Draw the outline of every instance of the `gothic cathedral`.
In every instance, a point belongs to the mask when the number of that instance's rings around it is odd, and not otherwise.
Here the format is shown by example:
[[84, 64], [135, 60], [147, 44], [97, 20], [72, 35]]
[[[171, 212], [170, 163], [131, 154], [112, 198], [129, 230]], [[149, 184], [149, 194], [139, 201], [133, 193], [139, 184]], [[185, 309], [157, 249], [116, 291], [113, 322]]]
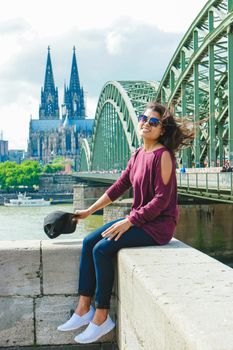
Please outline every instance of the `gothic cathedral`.
[[79, 167], [80, 143], [83, 138], [91, 139], [94, 119], [86, 119], [85, 111], [84, 92], [80, 84], [76, 57], [75, 46], [73, 49], [73, 54], [70, 81], [69, 86], [64, 85], [64, 102], [61, 109], [61, 119], [60, 116], [58, 90], [55, 86], [50, 52], [50, 48], [48, 47], [47, 63], [46, 68], [44, 86], [41, 90], [41, 102], [39, 108], [39, 119], [31, 119], [29, 126], [28, 158], [42, 162], [44, 164], [51, 162], [55, 158], [61, 156], [72, 160], [77, 171]]

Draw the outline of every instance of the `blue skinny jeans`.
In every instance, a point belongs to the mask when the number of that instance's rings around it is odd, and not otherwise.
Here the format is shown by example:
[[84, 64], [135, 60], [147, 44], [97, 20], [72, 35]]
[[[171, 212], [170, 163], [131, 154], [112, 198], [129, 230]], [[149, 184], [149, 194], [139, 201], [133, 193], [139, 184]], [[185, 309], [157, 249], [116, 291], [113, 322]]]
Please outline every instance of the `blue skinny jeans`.
[[95, 307], [103, 309], [110, 309], [110, 301], [114, 279], [114, 268], [113, 259], [117, 252], [122, 248], [148, 246], [152, 246], [157, 245], [152, 237], [140, 228], [133, 226], [128, 230], [116, 241], [114, 239], [110, 240], [101, 236], [101, 233], [118, 221], [123, 220], [123, 218], [115, 220], [108, 223], [99, 228], [84, 238], [83, 243], [80, 261], [80, 269], [78, 295], [80, 295], [93, 297], [95, 291]]

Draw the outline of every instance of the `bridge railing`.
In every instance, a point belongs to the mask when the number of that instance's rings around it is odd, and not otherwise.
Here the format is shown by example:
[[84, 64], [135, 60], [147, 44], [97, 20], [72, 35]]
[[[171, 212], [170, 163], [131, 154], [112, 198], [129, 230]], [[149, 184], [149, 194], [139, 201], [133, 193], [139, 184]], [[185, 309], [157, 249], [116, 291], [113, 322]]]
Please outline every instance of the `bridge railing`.
[[226, 196], [230, 196], [231, 200], [233, 199], [233, 173], [229, 172], [230, 173], [221, 173], [177, 173], [177, 183], [179, 190], [185, 190], [190, 193], [193, 192], [200, 192], [202, 196], [208, 196], [214, 194], [226, 200]]
[[[215, 173], [211, 172], [199, 172], [195, 172], [177, 173], [177, 182], [179, 195], [180, 194], [186, 195], [190, 197], [206, 198], [223, 202], [229, 203], [233, 204], [233, 173], [228, 172], [224, 173], [218, 172]], [[99, 182], [107, 184], [113, 184], [122, 173], [102, 172], [80, 172], [76, 175], [81, 179], [87, 181]]]

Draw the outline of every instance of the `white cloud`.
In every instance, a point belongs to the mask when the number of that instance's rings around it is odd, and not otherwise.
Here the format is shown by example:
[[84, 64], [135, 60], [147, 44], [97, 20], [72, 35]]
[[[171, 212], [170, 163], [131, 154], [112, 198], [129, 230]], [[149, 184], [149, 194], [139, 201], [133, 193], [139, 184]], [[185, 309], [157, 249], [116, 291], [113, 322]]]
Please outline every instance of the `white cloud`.
[[86, 98], [86, 113], [88, 117], [89, 115], [89, 118], [94, 118], [95, 116], [96, 108], [98, 101], [98, 96], [94, 97], [96, 96], [90, 97], [87, 95]]
[[28, 131], [28, 124], [31, 113], [35, 119], [38, 115], [40, 89], [43, 84], [47, 50], [47, 46], [51, 44], [51, 51], [55, 82], [59, 89], [59, 104], [63, 102], [63, 88], [64, 80], [69, 81], [73, 45], [77, 46], [77, 56], [81, 83], [88, 92], [86, 103], [88, 116], [94, 116], [95, 109], [100, 91], [105, 82], [109, 80], [126, 80], [138, 79], [153, 80], [160, 79], [169, 61], [181, 38], [180, 32], [185, 32], [207, 0], [196, 0], [192, 4], [192, 11], [190, 11], [190, 2], [186, 0], [145, 0], [141, 2], [136, 2], [132, 0], [120, 0], [113, 2], [102, 0], [95, 2], [88, 0], [81, 3], [76, 0], [68, 0], [64, 2], [41, 0], [8, 0], [4, 5], [4, 11], [0, 11], [0, 43], [1, 47], [0, 64], [0, 130], [3, 129], [5, 138], [10, 140], [10, 148], [26, 147], [26, 142]]
[[28, 23], [39, 32], [41, 36], [59, 35], [65, 32], [72, 26], [82, 29], [106, 28], [112, 24], [115, 20], [125, 16], [141, 21], [145, 23], [157, 26], [161, 29], [168, 32], [172, 31], [177, 32], [186, 30], [188, 25], [190, 25], [195, 16], [207, 2], [206, 0], [196, 0], [192, 2], [192, 10], [190, 7], [190, 1], [184, 0], [144, 0], [143, 2], [131, 0], [119, 0], [114, 2], [107, 0], [102, 0], [96, 1], [88, 0], [81, 2], [74, 0], [68, 0], [65, 2], [59, 2], [56, 0], [33, 0], [8, 0], [4, 5], [4, 10], [0, 14], [0, 20], [11, 19], [17, 17], [21, 17], [26, 19]]
[[0, 56], [0, 66], [7, 64], [8, 61], [15, 55], [19, 54], [21, 50], [21, 47], [17, 41], [17, 39], [13, 37], [1, 36], [0, 37], [0, 47], [4, 48], [5, 53], [1, 55]]
[[111, 32], [107, 34], [106, 43], [107, 50], [110, 55], [118, 55], [122, 53], [122, 45], [124, 40], [122, 34], [117, 32]]
[[28, 129], [30, 118], [30, 114], [26, 113], [26, 111], [36, 111], [38, 108], [38, 101], [23, 94], [19, 97], [21, 98], [21, 102], [18, 101], [10, 103], [2, 107], [0, 113], [1, 125], [3, 124], [2, 121], [4, 118], [4, 127], [3, 131], [4, 139], [9, 140], [9, 149], [25, 149], [27, 143], [28, 135]]

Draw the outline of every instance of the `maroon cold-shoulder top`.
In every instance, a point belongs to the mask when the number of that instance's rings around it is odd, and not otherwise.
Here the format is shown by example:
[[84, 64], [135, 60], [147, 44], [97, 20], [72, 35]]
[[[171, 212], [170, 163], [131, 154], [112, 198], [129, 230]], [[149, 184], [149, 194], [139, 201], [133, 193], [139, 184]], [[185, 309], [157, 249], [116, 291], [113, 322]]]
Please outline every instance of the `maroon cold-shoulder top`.
[[[134, 152], [128, 163], [126, 168], [122, 173], [120, 177], [106, 192], [112, 202], [118, 198], [128, 189], [133, 186], [133, 202], [130, 214], [127, 217], [133, 225], [140, 227], [146, 232], [153, 237], [156, 243], [161, 245], [166, 244], [170, 241], [174, 233], [178, 218], [177, 193], [175, 158], [165, 147], [149, 152], [144, 151], [143, 146]], [[170, 179], [167, 185], [164, 185], [161, 174], [161, 159], [164, 151], [168, 151], [172, 159], [172, 171]]]

